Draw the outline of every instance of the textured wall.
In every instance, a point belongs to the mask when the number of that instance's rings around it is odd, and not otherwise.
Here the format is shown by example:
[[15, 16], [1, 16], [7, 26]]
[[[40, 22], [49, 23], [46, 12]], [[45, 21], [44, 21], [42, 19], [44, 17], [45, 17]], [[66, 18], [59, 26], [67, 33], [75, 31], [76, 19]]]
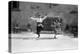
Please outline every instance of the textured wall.
[[[34, 3], [24, 2], [20, 2], [20, 10], [22, 11], [18, 12], [12, 12], [12, 21], [16, 21], [21, 25], [19, 26], [23, 25], [27, 25], [27, 23], [30, 23], [32, 26], [33, 30], [37, 29], [36, 28], [36, 24], [32, 19], [31, 21], [30, 16], [34, 15], [37, 11], [38, 12], [42, 15], [45, 15], [47, 12], [48, 16], [53, 16], [51, 17], [58, 16], [59, 16], [64, 19], [64, 23], [69, 24], [73, 23], [76, 24], [77, 24], [78, 19], [77, 14], [71, 14], [69, 13], [70, 11], [75, 10], [76, 11], [77, 10], [77, 6], [75, 5], [66, 5], [62, 4], [55, 6], [54, 6], [51, 8], [48, 7], [48, 4], [44, 3], [46, 4], [42, 3]], [[36, 7], [37, 6], [39, 7]], [[34, 7], [35, 7], [35, 8], [34, 9]]]

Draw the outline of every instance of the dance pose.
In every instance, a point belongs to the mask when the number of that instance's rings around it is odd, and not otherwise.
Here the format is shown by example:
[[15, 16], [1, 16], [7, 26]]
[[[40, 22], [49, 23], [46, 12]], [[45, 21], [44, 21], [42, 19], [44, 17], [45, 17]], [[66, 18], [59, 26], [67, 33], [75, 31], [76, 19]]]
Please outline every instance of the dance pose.
[[40, 33], [43, 28], [43, 27], [42, 23], [44, 19], [46, 19], [47, 16], [41, 17], [43, 16], [37, 15], [37, 17], [31, 17], [31, 19], [35, 20], [37, 24], [37, 29], [35, 30], [37, 30], [36, 34], [38, 35], [38, 39], [40, 37]]

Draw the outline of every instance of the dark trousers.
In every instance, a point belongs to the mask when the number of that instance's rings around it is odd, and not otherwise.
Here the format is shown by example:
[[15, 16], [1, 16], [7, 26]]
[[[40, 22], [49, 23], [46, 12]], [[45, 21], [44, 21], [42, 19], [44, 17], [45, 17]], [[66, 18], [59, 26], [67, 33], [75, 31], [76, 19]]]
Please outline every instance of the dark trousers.
[[38, 39], [40, 37], [40, 33], [43, 28], [42, 26], [38, 26], [37, 24], [37, 29], [35, 30], [37, 30], [36, 34], [38, 35]]
[[37, 26], [37, 34], [40, 34], [41, 29], [42, 31], [42, 26]]

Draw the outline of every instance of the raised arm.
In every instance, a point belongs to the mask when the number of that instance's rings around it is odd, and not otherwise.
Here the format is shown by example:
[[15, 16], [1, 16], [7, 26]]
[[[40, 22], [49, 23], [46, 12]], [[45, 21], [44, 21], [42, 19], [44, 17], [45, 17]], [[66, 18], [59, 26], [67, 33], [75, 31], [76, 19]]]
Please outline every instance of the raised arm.
[[47, 18], [47, 16], [44, 16], [43, 20]]
[[30, 17], [32, 20], [36, 20], [38, 18]]
[[34, 17], [31, 17], [29, 18], [34, 19]]

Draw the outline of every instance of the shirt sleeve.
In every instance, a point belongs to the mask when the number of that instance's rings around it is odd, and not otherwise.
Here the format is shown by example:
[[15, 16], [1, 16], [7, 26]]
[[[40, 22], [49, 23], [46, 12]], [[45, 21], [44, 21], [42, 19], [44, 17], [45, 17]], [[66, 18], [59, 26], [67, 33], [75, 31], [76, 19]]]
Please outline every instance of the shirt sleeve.
[[47, 16], [46, 15], [43, 19], [43, 20], [46, 19]]
[[36, 18], [31, 17], [32, 20], [36, 20]]

